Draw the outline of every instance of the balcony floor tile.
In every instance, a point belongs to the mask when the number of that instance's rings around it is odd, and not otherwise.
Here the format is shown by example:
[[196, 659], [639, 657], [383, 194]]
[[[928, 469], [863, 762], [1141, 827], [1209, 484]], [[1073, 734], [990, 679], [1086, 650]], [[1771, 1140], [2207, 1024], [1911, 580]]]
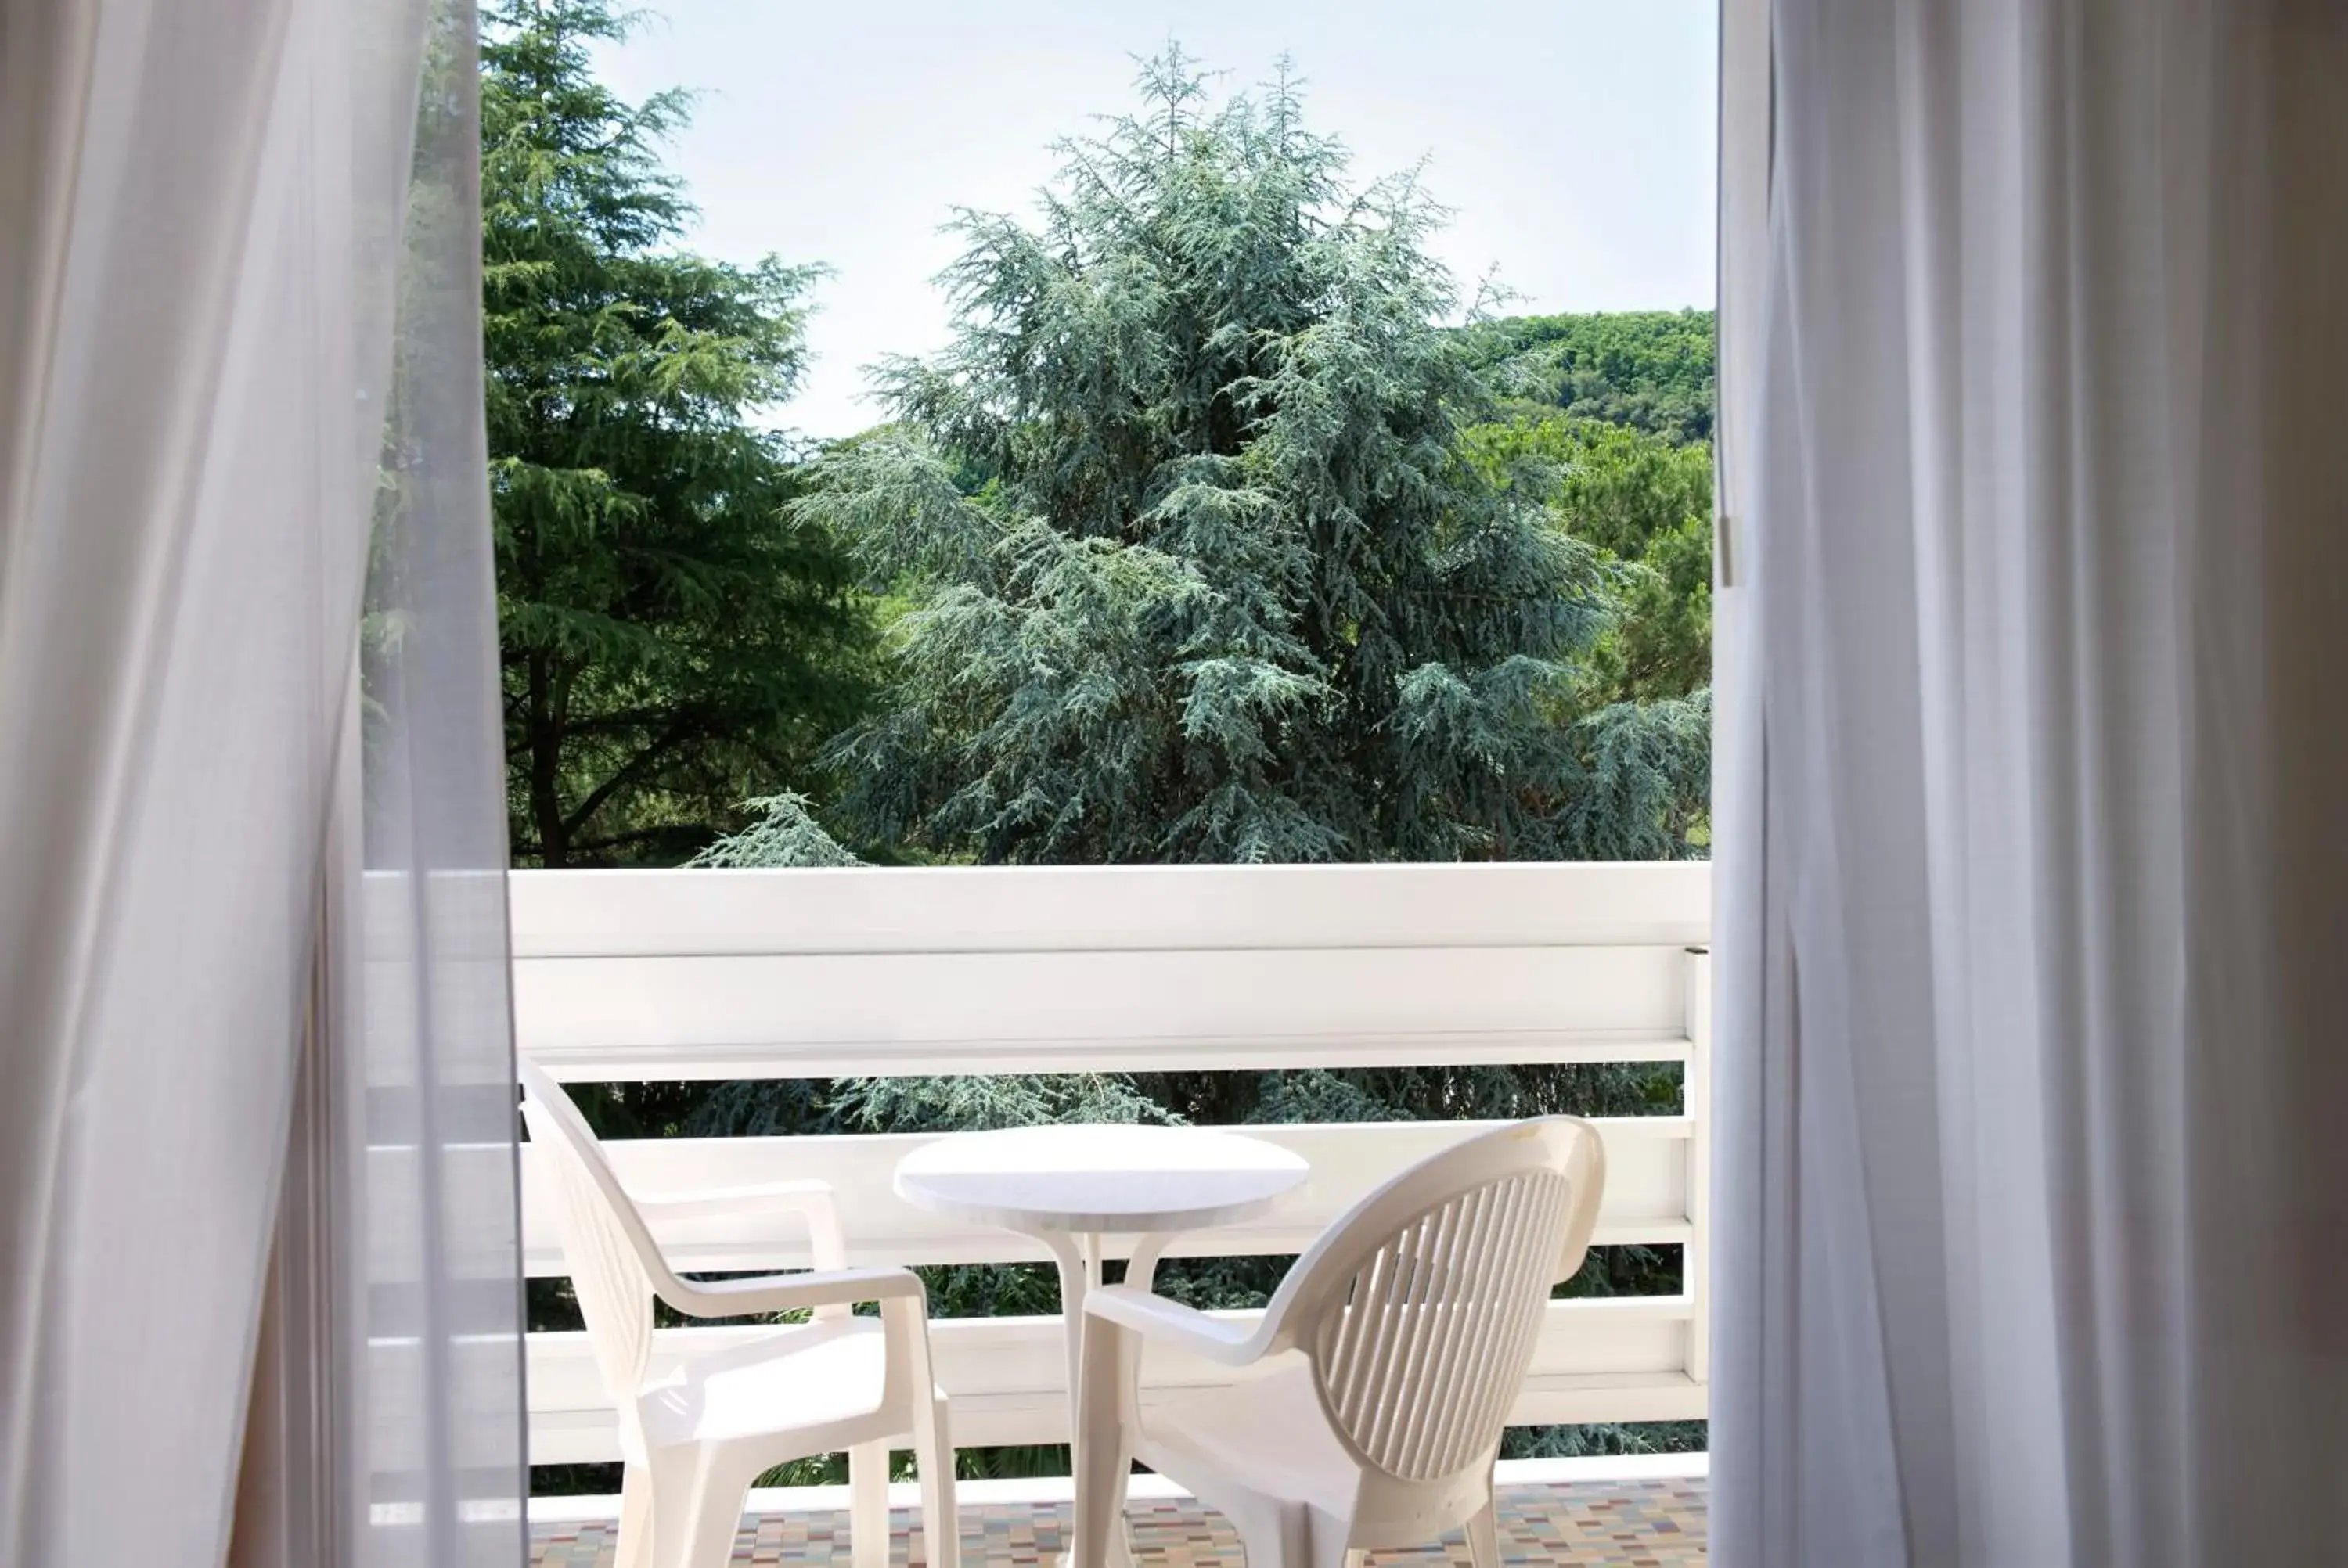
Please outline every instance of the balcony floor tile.
[[[1541, 1568], [1695, 1568], [1705, 1563], [1706, 1483], [1700, 1479], [1572, 1482], [1503, 1488], [1500, 1522], [1503, 1554], [1509, 1563]], [[970, 1504], [960, 1510], [963, 1563], [971, 1568], [1041, 1568], [1061, 1551], [1069, 1524], [1067, 1504]], [[1220, 1518], [1188, 1501], [1138, 1501], [1130, 1505], [1138, 1568], [1245, 1568], [1238, 1540]], [[834, 1512], [763, 1514], [746, 1519], [731, 1561], [742, 1563], [848, 1568], [847, 1516]], [[530, 1530], [534, 1568], [608, 1568], [613, 1560], [613, 1526], [600, 1523], [539, 1523]], [[1469, 1568], [1465, 1544], [1456, 1536], [1445, 1544], [1375, 1555], [1372, 1563]], [[911, 1513], [892, 1513], [891, 1563], [907, 1568]]]

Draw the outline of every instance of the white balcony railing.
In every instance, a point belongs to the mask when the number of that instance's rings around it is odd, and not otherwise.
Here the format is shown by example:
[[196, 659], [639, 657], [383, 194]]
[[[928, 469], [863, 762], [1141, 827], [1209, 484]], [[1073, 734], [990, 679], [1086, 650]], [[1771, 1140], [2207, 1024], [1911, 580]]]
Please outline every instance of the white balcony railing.
[[[561, 1077], [581, 1081], [877, 1076], [985, 1071], [1267, 1070], [1395, 1064], [1680, 1061], [1686, 1076], [1684, 1114], [1604, 1122], [1610, 1178], [1596, 1241], [1684, 1246], [1684, 1295], [1555, 1302], [1514, 1421], [1532, 1423], [1694, 1419], [1705, 1413], [1704, 1298], [1709, 873], [1702, 865], [1506, 866], [517, 873], [512, 881], [516, 1017], [521, 1050]], [[648, 1194], [821, 1175], [839, 1190], [854, 1261], [934, 1264], [1043, 1259], [1034, 1244], [911, 1209], [891, 1193], [893, 1165], [922, 1136], [846, 1136], [618, 1142], [610, 1147], [623, 1181]], [[969, 1446], [1066, 1440], [1065, 1364], [1056, 1318], [943, 1320], [935, 1327], [940, 1378], [954, 1399], [956, 1440]], [[1302, 1195], [1262, 1223], [1189, 1236], [1174, 1255], [1290, 1255], [1368, 1188], [1468, 1129], [1457, 1122], [1251, 1128], [1306, 1155], [1313, 1173]], [[613, 1423], [582, 1335], [536, 1334], [529, 1341], [532, 1461], [572, 1462], [617, 1458]], [[804, 1252], [786, 1229], [695, 1223], [659, 1231], [677, 1267], [710, 1271], [805, 1266]], [[525, 1266], [532, 1276], [563, 1272], [546, 1191], [524, 1151]], [[718, 1327], [662, 1331], [655, 1358], [757, 1331]], [[1230, 1377], [1220, 1368], [1152, 1361], [1147, 1378], [1157, 1387]]]

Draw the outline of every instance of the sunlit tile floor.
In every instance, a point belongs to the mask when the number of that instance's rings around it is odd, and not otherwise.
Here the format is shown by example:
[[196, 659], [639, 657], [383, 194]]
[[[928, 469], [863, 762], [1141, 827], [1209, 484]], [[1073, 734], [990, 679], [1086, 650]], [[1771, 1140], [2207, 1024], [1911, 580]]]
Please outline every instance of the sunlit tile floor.
[[[1512, 1563], [1574, 1568], [1695, 1568], [1705, 1562], [1706, 1482], [1694, 1479], [1565, 1482], [1502, 1489], [1500, 1522], [1503, 1554]], [[1128, 1507], [1138, 1568], [1242, 1568], [1244, 1558], [1237, 1540], [1222, 1519], [1188, 1501], [1135, 1501]], [[1038, 1565], [1060, 1553], [1069, 1523], [1067, 1504], [989, 1504], [960, 1509], [963, 1561], [967, 1565]], [[746, 1518], [732, 1560], [736, 1564], [848, 1564], [847, 1520], [843, 1513], [810, 1512]], [[541, 1568], [603, 1568], [614, 1560], [610, 1523], [547, 1523], [532, 1526], [533, 1563]], [[1373, 1563], [1468, 1565], [1465, 1543], [1456, 1535], [1444, 1544], [1375, 1556]], [[892, 1563], [907, 1564], [911, 1514], [901, 1510], [892, 1514]]]

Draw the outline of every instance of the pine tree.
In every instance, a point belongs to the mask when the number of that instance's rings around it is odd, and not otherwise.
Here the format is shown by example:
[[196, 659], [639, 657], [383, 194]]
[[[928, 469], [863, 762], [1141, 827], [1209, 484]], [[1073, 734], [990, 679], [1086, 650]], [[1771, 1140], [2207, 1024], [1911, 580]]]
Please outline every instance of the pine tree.
[[786, 439], [754, 424], [757, 410], [788, 396], [801, 371], [809, 267], [725, 265], [675, 248], [693, 210], [657, 158], [660, 140], [683, 124], [689, 102], [675, 92], [629, 106], [592, 77], [589, 46], [623, 36], [628, 22], [604, 0], [516, 0], [486, 15], [481, 77], [485, 353], [513, 848], [523, 864], [675, 863], [732, 822], [732, 804], [756, 787], [803, 775], [815, 749], [860, 711], [868, 630], [840, 551], [817, 528], [784, 516], [798, 472]]
[[686, 862], [687, 866], [726, 868], [833, 868], [863, 865], [863, 861], [835, 840], [812, 815], [808, 797], [796, 792], [743, 802], [744, 809], [757, 814], [754, 820], [736, 833], [717, 839]]
[[1550, 525], [1540, 498], [1554, 477], [1463, 461], [1462, 433], [1496, 409], [1467, 341], [1443, 325], [1459, 302], [1426, 242], [1443, 215], [1412, 174], [1356, 186], [1339, 142], [1310, 131], [1293, 79], [1211, 103], [1205, 76], [1172, 49], [1142, 71], [1143, 108], [1095, 138], [1069, 141], [1036, 224], [972, 211], [958, 220], [966, 250], [947, 274], [957, 330], [942, 356], [889, 364], [881, 380], [893, 425], [827, 458], [796, 514], [856, 538], [916, 606], [895, 625], [891, 698], [833, 752], [856, 782], [845, 803], [850, 836], [990, 863], [1544, 858], [1563, 853], [1578, 764], [1560, 710], [1609, 612], [1595, 552]]

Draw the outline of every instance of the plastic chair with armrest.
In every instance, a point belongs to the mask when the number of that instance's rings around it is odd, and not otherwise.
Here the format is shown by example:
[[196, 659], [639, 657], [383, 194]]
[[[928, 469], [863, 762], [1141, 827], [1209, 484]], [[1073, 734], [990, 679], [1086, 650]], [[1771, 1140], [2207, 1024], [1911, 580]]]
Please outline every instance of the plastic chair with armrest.
[[[1509, 1124], [1469, 1138], [1394, 1178], [1331, 1225], [1291, 1270], [1256, 1325], [1234, 1324], [1128, 1286], [1105, 1287], [1087, 1296], [1081, 1378], [1075, 1560], [1079, 1568], [1100, 1568], [1120, 1519], [1128, 1454], [1178, 1482], [1233, 1522], [1253, 1568], [1342, 1568], [1353, 1553], [1422, 1543], [1463, 1525], [1478, 1568], [1499, 1568], [1491, 1476], [1507, 1416], [1524, 1383], [1553, 1285], [1578, 1270], [1595, 1222], [1605, 1171], [1597, 1130], [1579, 1118], [1551, 1117]], [[1144, 1405], [1138, 1373], [1144, 1343], [1170, 1346], [1242, 1374], [1226, 1388], [1166, 1393]]]
[[[542, 1161], [556, 1190], [562, 1245], [601, 1378], [618, 1408], [623, 1472], [618, 1568], [718, 1568], [729, 1560], [747, 1490], [761, 1472], [788, 1460], [846, 1449], [851, 1464], [851, 1544], [856, 1568], [884, 1568], [888, 1559], [887, 1458], [892, 1445], [914, 1449], [920, 1473], [929, 1568], [957, 1568], [958, 1542], [946, 1399], [932, 1380], [924, 1288], [909, 1269], [845, 1267], [844, 1238], [828, 1185], [808, 1181], [662, 1199], [633, 1199], [620, 1184], [593, 1133], [570, 1098], [541, 1069], [525, 1061], [520, 1068], [532, 1158]], [[814, 1272], [708, 1282], [685, 1281], [668, 1267], [643, 1217], [645, 1210], [682, 1218], [750, 1213], [762, 1208], [797, 1213], [808, 1222]], [[715, 1319], [807, 1310], [809, 1319], [653, 1376], [654, 1299], [690, 1317]], [[879, 1317], [853, 1316], [852, 1306], [877, 1302]]]

